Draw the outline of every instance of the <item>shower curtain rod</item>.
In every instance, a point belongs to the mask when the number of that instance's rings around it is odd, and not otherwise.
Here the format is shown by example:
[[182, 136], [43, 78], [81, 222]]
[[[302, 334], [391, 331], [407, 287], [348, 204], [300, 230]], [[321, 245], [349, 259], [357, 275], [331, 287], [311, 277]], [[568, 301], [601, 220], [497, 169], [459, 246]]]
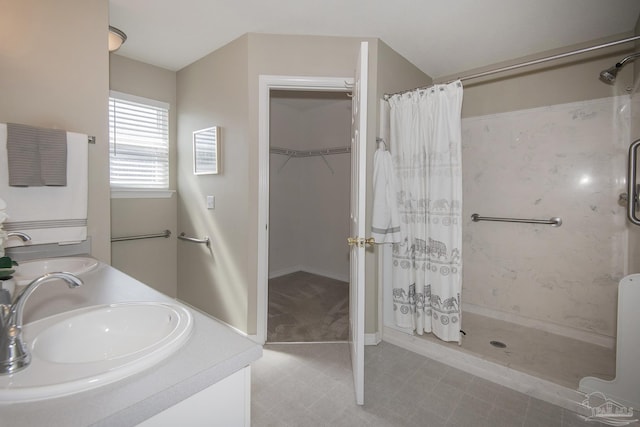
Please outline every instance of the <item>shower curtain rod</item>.
[[[541, 58], [495, 69], [464, 76], [454, 80], [447, 82], [447, 84], [458, 80], [462, 81], [479, 78], [528, 66], [535, 65], [546, 62], [592, 51], [600, 49], [630, 42], [640, 40], [640, 35], [601, 44], [564, 53]], [[414, 89], [406, 90], [390, 94], [385, 94], [383, 99], [387, 100], [392, 96], [402, 94], [416, 90], [423, 89], [427, 89], [436, 85], [428, 85], [430, 86], [420, 87]]]

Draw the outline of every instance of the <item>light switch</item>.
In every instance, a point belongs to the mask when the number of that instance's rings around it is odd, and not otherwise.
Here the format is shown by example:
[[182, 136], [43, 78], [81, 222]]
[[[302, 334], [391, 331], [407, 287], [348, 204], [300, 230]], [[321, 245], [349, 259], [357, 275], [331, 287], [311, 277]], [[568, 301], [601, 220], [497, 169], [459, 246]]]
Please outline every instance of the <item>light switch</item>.
[[207, 209], [214, 209], [215, 207], [215, 197], [213, 196], [206, 196], [206, 199]]

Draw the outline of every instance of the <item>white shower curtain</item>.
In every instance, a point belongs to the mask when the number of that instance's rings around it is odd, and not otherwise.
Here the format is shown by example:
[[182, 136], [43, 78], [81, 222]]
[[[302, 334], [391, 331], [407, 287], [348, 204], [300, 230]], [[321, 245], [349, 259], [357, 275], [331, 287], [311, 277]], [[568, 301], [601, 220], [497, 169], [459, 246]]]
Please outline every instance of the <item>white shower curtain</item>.
[[461, 254], [462, 238], [461, 115], [463, 89], [460, 81], [392, 96], [389, 100], [391, 119], [390, 125], [394, 167], [398, 185], [397, 200], [400, 217], [401, 243], [393, 244], [393, 301], [396, 324], [401, 327], [413, 329], [420, 335], [431, 332], [444, 341], [460, 341], [460, 308], [462, 264]]

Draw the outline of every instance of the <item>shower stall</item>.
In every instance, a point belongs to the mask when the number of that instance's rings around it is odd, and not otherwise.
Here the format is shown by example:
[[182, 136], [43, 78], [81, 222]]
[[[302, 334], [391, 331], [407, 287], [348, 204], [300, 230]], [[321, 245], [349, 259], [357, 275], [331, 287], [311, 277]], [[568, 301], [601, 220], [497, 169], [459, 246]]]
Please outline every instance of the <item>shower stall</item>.
[[[617, 202], [625, 177], [626, 151], [629, 139], [629, 97], [617, 97], [462, 119], [463, 195], [463, 254], [462, 329], [464, 333], [462, 348], [502, 364], [520, 364], [520, 368], [535, 375], [575, 389], [581, 377], [597, 372], [607, 376], [613, 375], [617, 284], [624, 275], [626, 246], [625, 207]], [[561, 217], [562, 225], [474, 221], [473, 213], [491, 217], [540, 218]], [[506, 348], [495, 348], [490, 341], [506, 344]], [[594, 356], [589, 363], [585, 359], [586, 354]]]
[[[418, 336], [395, 325], [393, 311], [390, 246], [381, 249], [384, 339], [463, 368], [516, 389], [563, 404], [562, 399], [577, 399], [577, 394], [567, 395], [567, 391], [577, 391], [582, 377], [593, 376], [606, 380], [616, 377], [616, 349], [618, 302], [618, 285], [624, 277], [638, 269], [628, 261], [638, 236], [626, 218], [627, 203], [625, 199], [628, 150], [633, 134], [632, 107], [637, 108], [631, 95], [619, 95], [462, 118], [463, 209], [463, 279], [461, 327], [463, 336], [461, 344], [443, 342], [431, 335]], [[640, 55], [634, 53], [601, 74], [601, 80], [611, 83], [624, 65]]]

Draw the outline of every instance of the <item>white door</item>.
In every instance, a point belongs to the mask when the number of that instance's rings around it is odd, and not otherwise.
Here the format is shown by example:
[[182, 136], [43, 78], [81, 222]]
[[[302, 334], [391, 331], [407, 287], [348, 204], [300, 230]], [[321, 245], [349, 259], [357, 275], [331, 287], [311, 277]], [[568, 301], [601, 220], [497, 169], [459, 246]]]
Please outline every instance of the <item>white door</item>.
[[364, 285], [365, 273], [364, 265], [365, 249], [365, 201], [366, 179], [366, 139], [367, 117], [368, 55], [368, 42], [362, 42], [355, 75], [353, 91], [351, 157], [351, 164], [350, 237], [350, 306], [349, 310], [350, 324], [349, 340], [353, 371], [356, 399], [357, 404], [362, 405], [364, 401], [364, 298], [365, 289]]

